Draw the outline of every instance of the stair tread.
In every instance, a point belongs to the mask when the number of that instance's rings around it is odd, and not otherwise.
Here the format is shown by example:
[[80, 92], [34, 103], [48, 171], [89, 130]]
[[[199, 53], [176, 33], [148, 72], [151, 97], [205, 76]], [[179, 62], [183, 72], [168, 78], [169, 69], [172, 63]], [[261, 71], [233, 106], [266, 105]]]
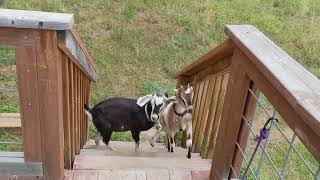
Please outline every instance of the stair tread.
[[[172, 153], [168, 152], [135, 152], [121, 151], [117, 150], [115, 151], [96, 149], [83, 149], [80, 151], [80, 155], [95, 156], [115, 156], [134, 157], [150, 157], [159, 158], [163, 157], [180, 158], [186, 158], [187, 152], [176, 152]], [[200, 159], [201, 158], [199, 153], [192, 153], [192, 158], [196, 158]]]
[[74, 169], [83, 170], [88, 170], [92, 169], [99, 170], [108, 170], [131, 169], [172, 169], [201, 170], [210, 170], [211, 160], [207, 159], [198, 159], [176, 158], [164, 158], [142, 157], [134, 157], [112, 156], [95, 156], [81, 155], [77, 155], [75, 159], [74, 165]]
[[[114, 141], [110, 141], [109, 143], [111, 147], [120, 152], [135, 152], [135, 143], [133, 142]], [[150, 147], [152, 146], [148, 143], [143, 142], [145, 143], [140, 143], [139, 150], [141, 152], [167, 152], [167, 149], [163, 143], [156, 143], [155, 147]], [[103, 144], [96, 146], [94, 140], [89, 140], [85, 146], [84, 145], [84, 149], [94, 149], [105, 150], [108, 148]], [[175, 149], [175, 152], [180, 152], [187, 153], [187, 149], [182, 148], [177, 146]]]

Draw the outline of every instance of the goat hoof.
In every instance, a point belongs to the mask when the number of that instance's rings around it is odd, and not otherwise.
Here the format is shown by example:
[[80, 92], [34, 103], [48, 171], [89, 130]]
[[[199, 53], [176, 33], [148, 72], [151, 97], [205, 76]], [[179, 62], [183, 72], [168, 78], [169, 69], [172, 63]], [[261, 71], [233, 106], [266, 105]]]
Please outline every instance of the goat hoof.
[[190, 159], [191, 159], [191, 153], [188, 153], [187, 158]]
[[107, 149], [111, 151], [115, 151], [115, 149], [113, 147], [107, 146]]
[[155, 147], [155, 143], [153, 141], [149, 141], [150, 145], [153, 147]]

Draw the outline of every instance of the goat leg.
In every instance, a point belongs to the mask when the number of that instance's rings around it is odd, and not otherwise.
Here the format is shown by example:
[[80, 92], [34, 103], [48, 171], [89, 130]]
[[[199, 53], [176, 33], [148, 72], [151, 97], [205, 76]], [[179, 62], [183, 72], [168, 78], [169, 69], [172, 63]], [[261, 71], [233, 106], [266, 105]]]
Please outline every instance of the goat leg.
[[95, 137], [95, 142], [96, 146], [100, 146], [101, 144], [102, 139], [103, 139], [100, 133], [98, 132], [96, 132]]
[[162, 129], [162, 126], [161, 125], [157, 120], [158, 124], [157, 122], [156, 127], [157, 131], [156, 132], [150, 141], [150, 145], [153, 147], [155, 147], [156, 142], [159, 136]]
[[135, 145], [135, 152], [138, 152], [139, 150], [139, 146], [140, 136], [139, 138], [140, 132], [131, 131], [131, 134], [136, 144]]
[[109, 143], [112, 133], [112, 131], [109, 131], [105, 132], [103, 135], [102, 133], [104, 143], [106, 144], [108, 150], [113, 151], [115, 151], [115, 149], [111, 147]]

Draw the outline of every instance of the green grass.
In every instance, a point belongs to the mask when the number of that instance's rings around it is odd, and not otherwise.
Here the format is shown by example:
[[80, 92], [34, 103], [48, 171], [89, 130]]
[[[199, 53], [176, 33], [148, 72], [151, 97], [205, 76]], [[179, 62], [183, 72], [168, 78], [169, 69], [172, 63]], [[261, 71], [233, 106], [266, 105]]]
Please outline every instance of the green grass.
[[[0, 131], [0, 142], [9, 142], [22, 143], [21, 136], [21, 131], [17, 129], [11, 129], [1, 128]], [[0, 151], [23, 151], [23, 146], [19, 144], [0, 144]]]
[[173, 75], [183, 67], [191, 62], [223, 41], [226, 37], [224, 30], [225, 24], [253, 24], [312, 72], [320, 76], [319, 64], [320, 48], [320, 22], [320, 4], [318, 0], [255, 0], [225, 1], [213, 0], [203, 1], [171, 0], [163, 2], [152, 0], [110, 1], [97, 0], [93, 1], [73, 0], [65, 1], [61, 0], [41, 1], [11, 0], [2, 7], [8, 8], [27, 9], [74, 13], [76, 20], [76, 28], [93, 56], [97, 66], [98, 78], [92, 89], [91, 105], [111, 96], [122, 96], [135, 97], [158, 90], [169, 91], [174, 88], [175, 83], [172, 79]]
[[[157, 91], [169, 92], [173, 96], [172, 90], [175, 86], [175, 82], [172, 78], [176, 72], [222, 42], [226, 37], [224, 30], [225, 24], [250, 24], [254, 25], [305, 67], [320, 78], [320, 0], [240, 0], [236, 1], [218, 0], [195, 1], [185, 0], [168, 0], [164, 1], [152, 0], [133, 0], [115, 1], [95, 0], [91, 1], [77, 0], [47, 0], [43, 1], [33, 0], [11, 0], [2, 7], [9, 8], [26, 9], [74, 13], [76, 20], [76, 28], [94, 58], [96, 64], [98, 77], [91, 90], [91, 106], [106, 98], [113, 96], [119, 96], [136, 97]], [[11, 97], [2, 97], [0, 105], [0, 112], [15, 112], [19, 111], [17, 98]], [[300, 167], [298, 158], [293, 158], [292, 177], [298, 179], [306, 179], [305, 169]], [[277, 146], [271, 146], [277, 163], [283, 163], [284, 144], [278, 142]], [[114, 133], [111, 140], [121, 140], [132, 141], [131, 135], [127, 133]], [[0, 73], [0, 83], [14, 82], [15, 77], [10, 74]], [[267, 169], [271, 169], [270, 165], [263, 165], [263, 179], [269, 179], [275, 176]], [[0, 57], [13, 57], [14, 53], [6, 47], [0, 51]], [[15, 65], [11, 62], [0, 61], [0, 68]], [[263, 96], [262, 101], [269, 111], [273, 111]], [[299, 142], [296, 147], [301, 150], [303, 154], [307, 154], [305, 148], [301, 148]], [[95, 129], [90, 127], [90, 137], [94, 135]], [[162, 136], [159, 140], [163, 143], [166, 139]], [[285, 127], [285, 123], [280, 123], [280, 127]], [[305, 157], [311, 159], [310, 154]]]

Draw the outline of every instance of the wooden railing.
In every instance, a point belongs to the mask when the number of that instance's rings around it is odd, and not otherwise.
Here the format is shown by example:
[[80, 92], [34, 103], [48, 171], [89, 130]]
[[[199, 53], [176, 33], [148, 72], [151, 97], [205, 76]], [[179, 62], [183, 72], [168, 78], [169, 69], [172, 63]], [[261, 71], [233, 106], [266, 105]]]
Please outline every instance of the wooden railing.
[[193, 101], [194, 108], [193, 121], [193, 146], [192, 150], [195, 152], [201, 152], [202, 158], [212, 158], [214, 148], [215, 144], [213, 139], [216, 139], [218, 127], [225, 95], [227, 83], [229, 78], [230, 71], [231, 59], [233, 52], [233, 46], [232, 42], [229, 38], [219, 46], [208, 53], [192, 64], [181, 71], [177, 76], [178, 82], [183, 84], [190, 82], [193, 84], [195, 93]]
[[232, 166], [237, 174], [240, 170], [239, 164], [243, 159], [240, 152], [245, 151], [244, 147], [248, 139], [248, 121], [252, 118], [257, 99], [253, 97], [252, 93], [263, 93], [275, 109], [281, 116], [289, 127], [300, 140], [317, 161], [320, 163], [320, 81], [253, 26], [245, 25], [234, 25], [225, 27], [229, 38], [219, 46], [190, 65], [177, 74], [178, 84], [193, 83], [195, 87], [193, 123], [193, 151], [201, 153], [202, 157], [207, 158], [212, 158], [212, 166], [210, 175], [210, 179], [228, 179], [236, 176], [231, 171]]
[[[64, 175], [64, 168], [71, 168], [75, 155], [79, 153], [81, 147], [85, 144], [87, 137], [88, 126], [85, 115], [83, 111], [83, 104], [88, 103], [90, 87], [90, 82], [95, 80], [95, 72], [92, 58], [76, 33], [72, 28], [74, 20], [73, 14], [52, 13], [32, 11], [11, 10], [0, 9], [0, 45], [10, 45], [15, 47], [16, 55], [17, 83], [18, 87], [23, 134], [24, 156], [25, 164], [10, 165], [12, 172], [19, 172], [19, 175], [25, 176], [22, 171], [32, 169], [40, 169], [34, 176], [42, 176], [46, 179], [63, 179]], [[4, 174], [0, 174], [0, 176], [11, 176], [9, 168]], [[38, 164], [38, 168], [33, 167]], [[0, 162], [2, 165], [6, 162]]]

